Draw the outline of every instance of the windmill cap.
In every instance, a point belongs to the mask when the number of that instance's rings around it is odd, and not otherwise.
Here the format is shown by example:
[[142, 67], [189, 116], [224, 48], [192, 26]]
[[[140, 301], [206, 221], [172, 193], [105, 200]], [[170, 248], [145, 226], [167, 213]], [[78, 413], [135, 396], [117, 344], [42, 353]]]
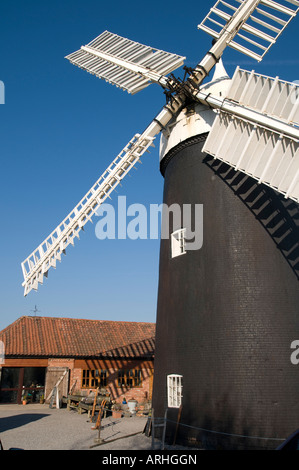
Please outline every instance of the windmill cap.
[[200, 87], [200, 90], [207, 91], [214, 94], [221, 94], [222, 96], [226, 95], [231, 83], [231, 79], [227, 73], [222, 61], [221, 57], [217, 63], [216, 63], [212, 80]]

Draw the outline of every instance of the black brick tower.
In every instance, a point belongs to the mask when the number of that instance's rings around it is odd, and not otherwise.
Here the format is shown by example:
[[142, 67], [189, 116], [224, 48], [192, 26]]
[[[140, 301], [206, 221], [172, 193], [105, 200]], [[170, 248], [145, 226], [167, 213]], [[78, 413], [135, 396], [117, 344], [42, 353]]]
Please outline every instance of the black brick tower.
[[[202, 444], [205, 448], [222, 449], [250, 449], [254, 448], [273, 449], [285, 438], [299, 427], [299, 365], [291, 364], [291, 342], [299, 337], [299, 265], [298, 261], [299, 221], [298, 205], [263, 185], [258, 185], [253, 179], [202, 153], [203, 142], [206, 134], [190, 138], [172, 148], [161, 161], [161, 171], [164, 177], [164, 204], [203, 204], [203, 247], [171, 259], [170, 240], [161, 239], [153, 404], [155, 416], [163, 416], [167, 405], [167, 374], [179, 374], [183, 376], [182, 412], [176, 442]], [[168, 413], [167, 437], [172, 442], [179, 409], [171, 408]]]

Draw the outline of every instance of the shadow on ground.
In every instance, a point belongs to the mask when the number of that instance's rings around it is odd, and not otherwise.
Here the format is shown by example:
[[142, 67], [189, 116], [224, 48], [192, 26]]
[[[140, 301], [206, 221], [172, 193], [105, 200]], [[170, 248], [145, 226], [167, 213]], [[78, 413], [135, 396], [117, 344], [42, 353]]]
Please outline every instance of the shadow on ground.
[[24, 414], [16, 415], [0, 418], [0, 432], [3, 432], [12, 429], [17, 428], [32, 422], [35, 421], [39, 420], [45, 417], [49, 416], [49, 414], [43, 413], [44, 414], [34, 413], [26, 413]]

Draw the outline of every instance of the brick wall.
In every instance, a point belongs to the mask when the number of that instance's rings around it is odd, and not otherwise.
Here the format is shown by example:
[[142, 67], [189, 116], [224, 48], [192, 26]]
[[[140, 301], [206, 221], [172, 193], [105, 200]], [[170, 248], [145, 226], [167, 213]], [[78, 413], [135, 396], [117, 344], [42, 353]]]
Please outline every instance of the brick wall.
[[[106, 388], [109, 392], [112, 399], [118, 403], [122, 402], [124, 398], [128, 401], [130, 399], [136, 399], [140, 403], [146, 400], [151, 400], [152, 396], [153, 368], [153, 361], [142, 361], [112, 360], [108, 361], [94, 360], [83, 360], [52, 358], [48, 360], [48, 370], [55, 368], [61, 368], [62, 371], [66, 366], [69, 370], [68, 385], [68, 391], [72, 390], [72, 393], [79, 393], [87, 396], [90, 391], [95, 391], [96, 388], [82, 388], [82, 370], [88, 370], [103, 369], [107, 371], [107, 384]], [[136, 369], [140, 370], [141, 380], [141, 384], [137, 387], [130, 388], [118, 386], [118, 371], [121, 369], [129, 370]]]
[[[95, 391], [95, 388], [82, 388], [82, 370], [88, 370], [103, 369], [107, 371], [107, 388], [112, 399], [117, 403], [121, 403], [125, 397], [128, 400], [134, 398], [140, 403], [146, 400], [151, 400], [152, 396], [153, 368], [154, 369], [153, 361], [149, 361], [137, 360], [133, 361], [121, 360], [108, 360], [103, 361], [90, 359], [86, 360], [82, 360], [62, 358], [48, 358], [50, 359], [30, 358], [25, 359], [19, 358], [6, 358], [4, 367], [46, 367], [47, 369], [45, 384], [45, 399], [49, 397], [53, 388], [66, 369], [68, 372], [59, 386], [59, 397], [66, 396], [72, 388], [73, 393], [79, 393], [87, 396], [90, 390]], [[141, 371], [141, 382], [140, 386], [132, 388], [118, 387], [118, 371], [121, 369], [129, 370], [132, 369], [137, 369]], [[0, 369], [0, 379], [1, 377], [1, 367]]]

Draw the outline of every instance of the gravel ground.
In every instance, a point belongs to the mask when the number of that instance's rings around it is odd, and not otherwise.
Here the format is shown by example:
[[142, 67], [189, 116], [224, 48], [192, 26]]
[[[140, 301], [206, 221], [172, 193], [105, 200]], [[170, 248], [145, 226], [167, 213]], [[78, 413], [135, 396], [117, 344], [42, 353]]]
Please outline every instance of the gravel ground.
[[[58, 409], [49, 407], [49, 405], [33, 404], [24, 405], [0, 405], [0, 438], [4, 450], [10, 449], [37, 450], [100, 450], [104, 451], [121, 450], [141, 450], [150, 451], [152, 447], [152, 438], [146, 436], [143, 432], [148, 417], [131, 417], [115, 418], [109, 416], [102, 420], [100, 438], [105, 442], [98, 446], [99, 431], [92, 429], [94, 425], [88, 417], [87, 413], [80, 414], [75, 410], [69, 411], [65, 408]], [[165, 446], [165, 450], [188, 450], [188, 448], [181, 446]], [[155, 447], [159, 450], [160, 441], [156, 441]]]
[[[79, 450], [102, 451], [102, 453], [93, 455], [97, 464], [104, 463], [105, 456], [113, 451], [144, 451], [151, 453], [152, 439], [143, 433], [147, 418], [143, 417], [132, 417], [116, 419], [110, 416], [102, 420], [102, 425], [100, 436], [106, 443], [97, 446], [95, 441], [98, 437], [98, 430], [92, 430], [94, 424], [89, 421], [87, 413], [80, 414], [75, 410], [69, 411], [65, 408], [59, 409], [51, 408], [47, 405], [29, 404], [25, 405], [0, 405], [0, 437], [4, 450], [13, 448], [27, 450]], [[190, 452], [196, 454], [200, 450], [181, 446], [165, 446], [165, 450], [176, 456], [179, 450], [184, 457]], [[214, 463], [216, 451], [213, 456], [208, 452], [200, 452], [197, 462], [211, 464], [211, 458]], [[142, 469], [145, 463], [137, 457], [137, 462], [129, 467], [138, 467], [138, 458]], [[22, 453], [14, 453], [14, 457], [18, 455], [18, 462], [23, 462]], [[231, 456], [231, 453], [224, 454], [220, 452], [221, 460], [226, 455]], [[246, 459], [251, 455], [246, 452]], [[124, 452], [120, 455], [128, 455]], [[275, 454], [276, 459], [280, 456]]]
[[[116, 419], [110, 416], [102, 420], [102, 426], [100, 436], [105, 441], [114, 440], [113, 442], [95, 446], [95, 441], [99, 436], [98, 430], [92, 430], [94, 424], [89, 421], [87, 413], [80, 414], [75, 410], [67, 411], [65, 407], [60, 409], [52, 408], [47, 405], [33, 404], [24, 405], [0, 405], [0, 439], [4, 449], [15, 448], [29, 450], [151, 450], [151, 438], [145, 436], [142, 432], [147, 421], [147, 417], [132, 417]], [[136, 433], [136, 435], [129, 437], [123, 437]]]

